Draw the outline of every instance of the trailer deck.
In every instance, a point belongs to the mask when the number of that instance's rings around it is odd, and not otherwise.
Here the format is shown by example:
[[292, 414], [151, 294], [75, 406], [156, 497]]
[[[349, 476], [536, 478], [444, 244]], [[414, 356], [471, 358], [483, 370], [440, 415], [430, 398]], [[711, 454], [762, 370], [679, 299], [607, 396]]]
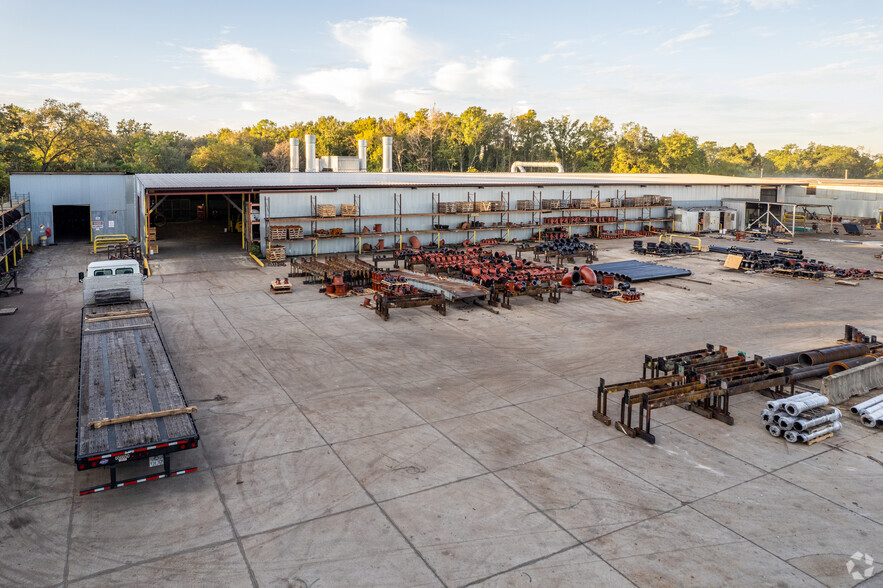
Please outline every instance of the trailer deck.
[[100, 306], [88, 306], [83, 309], [80, 362], [76, 463], [79, 470], [105, 466], [111, 467], [111, 484], [85, 490], [81, 494], [108, 489], [148, 480], [142, 479], [116, 483], [115, 465], [130, 460], [161, 456], [165, 472], [151, 479], [188, 473], [196, 468], [174, 472], [170, 469], [168, 455], [175, 451], [197, 447], [199, 437], [191, 414], [185, 413], [94, 427], [94, 423], [104, 420], [186, 408], [187, 404], [160, 337], [148, 305], [143, 300], [129, 303]]

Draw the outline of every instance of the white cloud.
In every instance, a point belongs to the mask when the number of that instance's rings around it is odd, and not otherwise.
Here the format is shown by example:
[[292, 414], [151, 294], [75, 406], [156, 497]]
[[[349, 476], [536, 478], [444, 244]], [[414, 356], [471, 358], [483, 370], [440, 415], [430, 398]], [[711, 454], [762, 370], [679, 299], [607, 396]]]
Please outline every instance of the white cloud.
[[411, 37], [406, 18], [375, 17], [356, 21], [346, 21], [333, 25], [332, 30], [335, 39], [354, 50], [361, 61], [366, 64], [372, 80], [383, 82], [397, 81], [415, 69], [424, 58], [424, 51], [420, 44]]
[[351, 107], [359, 107], [367, 98], [370, 91], [384, 85], [398, 83], [417, 69], [426, 57], [426, 50], [411, 36], [406, 19], [386, 17], [375, 17], [356, 21], [346, 21], [332, 25], [333, 36], [340, 43], [354, 51], [356, 58], [364, 67], [354, 67], [318, 70], [298, 77], [296, 81], [303, 90], [313, 95], [328, 95]]
[[254, 81], [270, 81], [276, 77], [276, 67], [268, 57], [255, 49], [236, 44], [223, 44], [214, 49], [202, 49], [196, 50], [200, 55], [203, 65], [213, 72], [226, 77]]
[[800, 0], [747, 0], [747, 3], [756, 9], [772, 9], [781, 8], [798, 4]]
[[331, 96], [340, 102], [350, 107], [357, 108], [362, 104], [366, 93], [372, 85], [372, 79], [368, 70], [355, 68], [345, 68], [316, 71], [299, 77], [298, 82], [302, 89], [311, 94]]
[[43, 81], [63, 85], [87, 82], [116, 81], [120, 78], [112, 74], [97, 72], [72, 72], [50, 73], [22, 72], [18, 72], [13, 74], [3, 75], [2, 77], [31, 80]]
[[509, 89], [514, 87], [515, 67], [515, 61], [509, 58], [500, 58], [486, 59], [472, 66], [459, 62], [454, 62], [443, 65], [436, 73], [431, 84], [442, 91], [451, 92], [460, 92], [472, 89], [479, 89], [495, 91]]
[[692, 4], [699, 5], [707, 5], [712, 4], [717, 5], [721, 5], [733, 11], [727, 14], [730, 16], [737, 13], [741, 5], [746, 4], [757, 10], [772, 9], [782, 9], [791, 6], [797, 5], [801, 0], [690, 0]]
[[817, 42], [815, 45], [823, 47], [838, 46], [858, 49], [866, 51], [879, 51], [883, 50], [883, 27], [862, 26], [855, 30], [849, 33], [827, 37]]
[[680, 44], [711, 36], [712, 33], [710, 24], [704, 23], [685, 33], [666, 41], [660, 45], [660, 48], [669, 49], [673, 49]]

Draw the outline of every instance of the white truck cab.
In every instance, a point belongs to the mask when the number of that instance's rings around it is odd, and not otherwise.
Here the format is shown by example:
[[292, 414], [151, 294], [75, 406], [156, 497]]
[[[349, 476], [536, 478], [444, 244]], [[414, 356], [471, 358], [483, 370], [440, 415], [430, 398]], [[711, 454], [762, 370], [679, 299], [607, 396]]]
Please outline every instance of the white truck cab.
[[[96, 261], [89, 264], [85, 273], [80, 272], [79, 277], [84, 286], [83, 290], [84, 306], [88, 305], [103, 304], [143, 300], [143, 281], [145, 277], [138, 261], [133, 259]], [[124, 296], [127, 290], [128, 296]]]

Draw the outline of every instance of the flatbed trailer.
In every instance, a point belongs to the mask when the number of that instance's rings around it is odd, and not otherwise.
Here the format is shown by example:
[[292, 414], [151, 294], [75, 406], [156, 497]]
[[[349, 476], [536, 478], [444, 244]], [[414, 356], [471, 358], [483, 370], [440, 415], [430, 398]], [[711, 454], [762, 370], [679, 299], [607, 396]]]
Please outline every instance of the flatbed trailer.
[[[150, 308], [145, 302], [138, 300], [119, 304], [84, 306], [82, 316], [78, 401], [78, 420], [75, 459], [78, 471], [108, 466], [110, 473], [110, 483], [81, 490], [83, 495], [194, 472], [196, 467], [172, 470], [170, 460], [171, 453], [198, 447], [199, 436], [188, 406], [160, 336]], [[121, 463], [149, 458], [151, 467], [163, 466], [163, 472], [120, 481], [116, 478], [116, 466]], [[108, 424], [104, 419], [128, 419], [133, 417], [140, 419]], [[151, 416], [165, 411], [176, 413], [168, 416]]]

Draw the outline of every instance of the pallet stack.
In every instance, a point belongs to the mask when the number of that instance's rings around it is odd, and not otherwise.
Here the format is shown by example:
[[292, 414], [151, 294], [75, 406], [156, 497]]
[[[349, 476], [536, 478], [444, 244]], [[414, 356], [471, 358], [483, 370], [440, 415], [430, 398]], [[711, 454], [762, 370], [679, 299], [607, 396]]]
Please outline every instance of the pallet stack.
[[453, 202], [438, 202], [438, 212], [444, 214], [449, 214], [457, 212], [457, 203]]
[[286, 252], [284, 247], [280, 246], [276, 246], [267, 248], [265, 258], [267, 262], [273, 263], [284, 262], [286, 258]]
[[475, 201], [474, 204], [474, 212], [487, 212], [491, 211], [492, 201]]
[[304, 235], [302, 226], [297, 225], [290, 225], [287, 227], [288, 235], [288, 239], [291, 240], [302, 239]]
[[340, 206], [340, 216], [345, 217], [353, 217], [357, 216], [357, 206], [353, 204], [342, 203]]
[[470, 201], [457, 201], [456, 204], [456, 209], [457, 213], [472, 213], [474, 209], [473, 203]]
[[541, 204], [542, 208], [548, 210], [557, 210], [561, 209], [561, 200], [557, 199], [542, 199]]
[[327, 204], [318, 204], [317, 207], [317, 216], [323, 218], [335, 217], [337, 212], [337, 208], [333, 205]]
[[516, 209], [520, 211], [530, 211], [534, 209], [534, 200], [517, 200]]

